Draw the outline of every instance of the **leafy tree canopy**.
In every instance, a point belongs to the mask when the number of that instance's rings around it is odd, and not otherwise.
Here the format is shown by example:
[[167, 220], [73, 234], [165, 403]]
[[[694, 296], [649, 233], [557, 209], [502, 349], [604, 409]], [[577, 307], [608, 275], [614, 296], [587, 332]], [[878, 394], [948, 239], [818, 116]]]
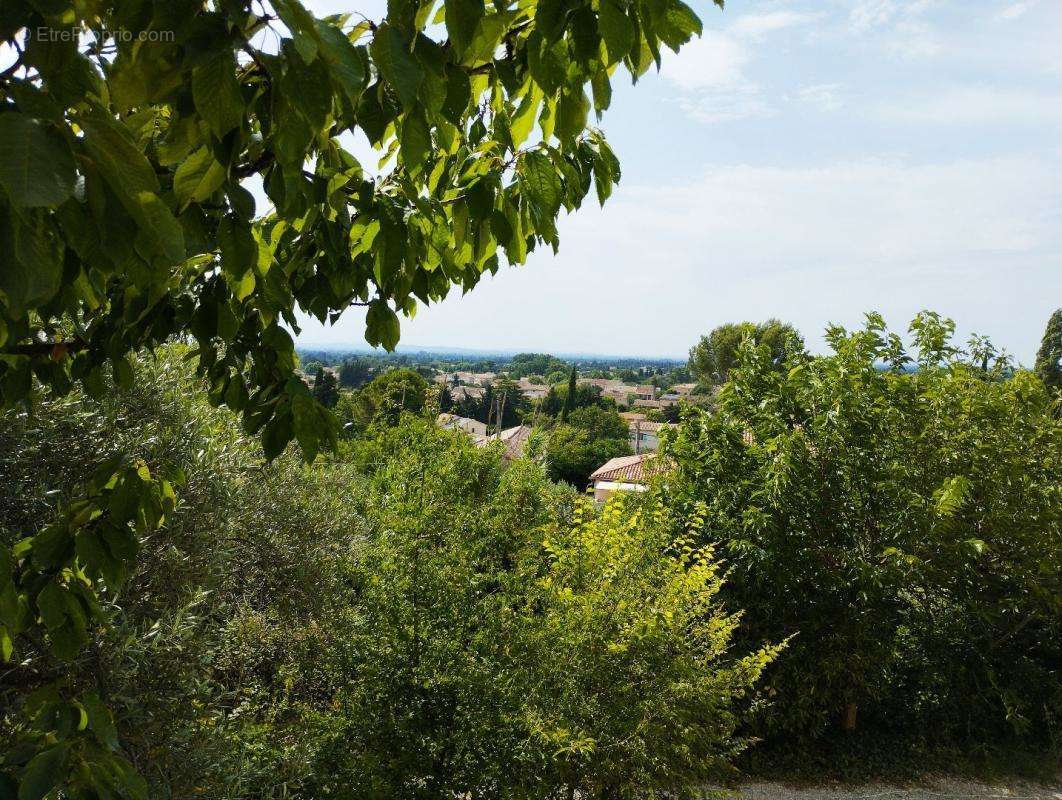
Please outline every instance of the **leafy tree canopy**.
[[[131, 356], [182, 335], [196, 342], [189, 357], [209, 385], [210, 401], [242, 413], [245, 432], [259, 436], [270, 460], [295, 439], [307, 460], [337, 441], [337, 423], [296, 374], [297, 310], [332, 323], [352, 304], [366, 307], [366, 341], [393, 350], [400, 337], [399, 315], [441, 299], [456, 285], [466, 292], [504, 260], [519, 265], [536, 246], [558, 247], [557, 216], [577, 208], [592, 189], [603, 203], [620, 177], [619, 163], [589, 118], [610, 106], [612, 80], [621, 66], [635, 79], [702, 30], [696, 14], [680, 0], [493, 0], [389, 0], [386, 18], [315, 17], [297, 0], [98, 0], [5, 0], [0, 6], [0, 45], [16, 59], [0, 73], [0, 365], [0, 409], [31, 399], [35, 380], [60, 396], [79, 383], [91, 397], [105, 393], [107, 371], [123, 390], [135, 382]], [[175, 489], [146, 463], [118, 458], [89, 479], [81, 497], [62, 508], [53, 525], [0, 550], [0, 658], [7, 661], [22, 640], [45, 641], [60, 658], [75, 658], [100, 620], [99, 593], [120, 586], [139, 546], [176, 507]], [[23, 797], [41, 798], [68, 774], [69, 748], [49, 726], [56, 709], [42, 705], [42, 728], [16, 792]], [[86, 780], [84, 795], [143, 794], [123, 761], [101, 767], [111, 784]], [[115, 750], [106, 712], [81, 704], [89, 719], [70, 723], [82, 742], [91, 730], [102, 753]], [[357, 132], [383, 152], [382, 175], [367, 171], [343, 144]], [[256, 208], [251, 182], [262, 184], [271, 208]]]
[[[0, 74], [0, 247], [11, 256], [0, 280], [0, 384], [4, 406], [22, 400], [31, 390], [31, 374], [60, 393], [76, 380], [97, 394], [107, 364], [121, 386], [133, 380], [127, 355], [187, 331], [195, 339], [198, 369], [210, 379], [212, 399], [243, 413], [248, 432], [261, 431], [270, 457], [296, 436], [310, 457], [336, 433], [293, 375], [296, 308], [332, 323], [351, 305], [367, 306], [366, 340], [392, 350], [400, 337], [399, 315], [444, 298], [454, 284], [467, 291], [504, 259], [519, 265], [536, 246], [558, 247], [556, 221], [561, 209], [575, 210], [593, 187], [602, 203], [620, 176], [619, 163], [590, 119], [610, 106], [613, 74], [621, 66], [635, 79], [702, 30], [699, 18], [682, 0], [391, 1], [382, 21], [346, 14], [317, 19], [297, 0], [245, 4], [239, 0], [105, 0], [99, 3], [11, 0], [0, 17], [0, 40], [18, 59]], [[388, 169], [376, 178], [343, 145], [350, 132], [359, 132], [383, 152]], [[258, 209], [247, 184], [261, 180], [272, 208]], [[79, 42], [69, 31], [129, 31]]]
[[1062, 309], [1058, 309], [1051, 316], [1044, 333], [1041, 345], [1037, 353], [1034, 370], [1047, 386], [1056, 390], [1062, 389]]
[[744, 339], [749, 338], [757, 345], [766, 345], [775, 364], [782, 364], [788, 355], [804, 350], [803, 338], [793, 326], [775, 319], [771, 319], [763, 323], [744, 322], [723, 324], [714, 329], [691, 349], [689, 359], [689, 368], [694, 377], [703, 384], [723, 383], [727, 380], [731, 369], [736, 365], [738, 351]]
[[558, 424], [549, 434], [547, 453], [548, 472], [555, 480], [564, 481], [580, 489], [585, 487], [592, 472], [613, 457], [631, 454], [628, 426], [615, 409], [592, 405], [575, 408], [570, 414], [566, 422]]
[[1062, 698], [1057, 666], [1062, 655], [1062, 424], [1052, 416], [1051, 398], [1031, 372], [1013, 370], [1006, 355], [986, 360], [990, 348], [977, 336], [965, 353], [952, 340], [955, 324], [937, 314], [924, 312], [911, 323], [914, 353], [872, 313], [861, 331], [831, 327], [825, 336], [833, 352], [820, 358], [797, 352], [779, 368], [768, 348], [747, 337], [712, 413], [691, 408], [666, 448], [676, 468], [664, 485], [665, 505], [681, 516], [684, 530], [697, 529], [701, 544], [712, 544], [729, 566], [728, 598], [746, 612], [743, 634], [780, 640], [795, 634], [790, 656], [768, 679], [777, 701], [763, 728], [780, 743], [824, 735], [845, 719], [873, 730], [934, 731], [934, 737], [960, 739], [973, 731], [1057, 741]]

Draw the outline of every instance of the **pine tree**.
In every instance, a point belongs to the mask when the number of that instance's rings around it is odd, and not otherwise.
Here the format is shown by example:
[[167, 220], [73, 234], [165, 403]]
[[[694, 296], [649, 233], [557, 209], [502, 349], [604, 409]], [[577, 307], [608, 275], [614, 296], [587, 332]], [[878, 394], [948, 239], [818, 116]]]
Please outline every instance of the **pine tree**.
[[1053, 313], [1048, 322], [1036, 359], [1034, 368], [1036, 373], [1050, 389], [1057, 390], [1062, 389], [1062, 307]]
[[566, 421], [571, 411], [574, 410], [576, 397], [577, 385], [577, 369], [573, 366], [569, 375], [568, 385], [563, 407], [562, 412], [562, 420]]

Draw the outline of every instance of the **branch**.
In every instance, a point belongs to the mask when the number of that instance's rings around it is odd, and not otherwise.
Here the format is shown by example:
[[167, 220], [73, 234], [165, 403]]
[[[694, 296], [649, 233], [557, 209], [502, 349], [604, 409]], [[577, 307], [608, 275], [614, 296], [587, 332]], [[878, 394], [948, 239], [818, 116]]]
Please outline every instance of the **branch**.
[[89, 343], [79, 338], [59, 341], [41, 341], [8, 347], [3, 350], [7, 354], [33, 357], [50, 356], [57, 361], [62, 360], [69, 353], [82, 351], [89, 348]]
[[240, 179], [249, 177], [261, 171], [270, 165], [274, 161], [275, 155], [270, 151], [265, 151], [255, 160], [245, 165], [239, 166], [233, 169], [233, 175]]

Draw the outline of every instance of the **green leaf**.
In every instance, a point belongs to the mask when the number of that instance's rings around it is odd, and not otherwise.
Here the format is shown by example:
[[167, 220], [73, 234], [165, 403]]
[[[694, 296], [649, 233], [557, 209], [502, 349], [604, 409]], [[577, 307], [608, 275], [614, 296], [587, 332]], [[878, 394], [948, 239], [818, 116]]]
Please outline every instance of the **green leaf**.
[[262, 434], [262, 444], [266, 458], [271, 461], [281, 454], [293, 436], [291, 414], [285, 410], [272, 418], [266, 425]]
[[90, 692], [80, 699], [88, 716], [88, 729], [99, 739], [100, 743], [113, 750], [118, 750], [118, 730], [115, 726], [115, 721], [109, 710], [100, 698], [95, 692]]
[[69, 750], [69, 745], [61, 743], [41, 752], [30, 761], [22, 774], [18, 794], [18, 800], [40, 800], [65, 779]]
[[43, 216], [34, 216], [24, 219], [8, 215], [0, 208], [0, 246], [7, 255], [6, 262], [0, 272], [0, 292], [5, 296], [13, 312], [19, 316], [26, 309], [31, 308], [49, 300], [59, 290], [62, 276], [62, 253], [61, 244], [50, 221]]
[[558, 41], [552, 45], [534, 33], [528, 38], [528, 63], [532, 78], [540, 85], [546, 96], [552, 96], [566, 81], [569, 62], [567, 48], [564, 42]]
[[373, 59], [382, 77], [395, 91], [404, 108], [410, 109], [416, 104], [418, 91], [423, 78], [422, 69], [410, 52], [407, 44], [398, 30], [384, 23], [378, 30], [371, 46]]
[[464, 54], [463, 61], [470, 64], [475, 64], [491, 61], [504, 35], [512, 23], [521, 15], [521, 11], [510, 11], [496, 13], [483, 17], [472, 40]]
[[244, 116], [244, 105], [236, 75], [236, 63], [231, 51], [226, 52], [195, 68], [192, 75], [192, 90], [193, 100], [197, 111], [219, 138], [241, 124]]
[[373, 300], [369, 307], [366, 320], [366, 339], [371, 346], [382, 346], [389, 351], [393, 351], [400, 338], [400, 322], [396, 313], [383, 300]]
[[85, 131], [84, 144], [114, 192], [125, 201], [132, 211], [138, 195], [143, 192], [159, 192], [159, 184], [153, 168], [141, 149], [133, 142], [131, 135], [126, 127], [108, 116], [98, 114], [78, 121], [79, 126]]
[[550, 217], [555, 216], [562, 202], [562, 186], [552, 162], [540, 152], [529, 152], [522, 157], [519, 167], [519, 171], [522, 179], [521, 183], [530, 200], [541, 212]]
[[127, 358], [123, 357], [112, 359], [112, 366], [114, 381], [118, 388], [126, 391], [132, 387], [134, 380], [134, 373], [131, 365]]
[[547, 42], [554, 42], [561, 38], [564, 32], [571, 4], [569, 0], [538, 0], [535, 16], [535, 28]]
[[401, 140], [401, 157], [406, 168], [412, 171], [419, 170], [431, 150], [431, 138], [428, 125], [422, 113], [416, 112], [409, 112], [402, 121]]
[[45, 124], [24, 114], [9, 111], [0, 115], [0, 182], [15, 207], [57, 206], [72, 195], [76, 178], [74, 159], [66, 142]]
[[634, 39], [634, 26], [618, 0], [600, 0], [600, 9], [598, 21], [599, 30], [605, 43], [609, 66], [618, 63], [630, 52]]
[[367, 50], [362, 46], [354, 46], [342, 31], [323, 20], [316, 20], [315, 24], [320, 40], [322, 57], [326, 62], [352, 104], [356, 105], [368, 82], [369, 68]]
[[676, 52], [695, 35], [701, 36], [703, 27], [701, 21], [693, 10], [681, 0], [668, 0], [667, 8], [664, 14], [655, 20], [655, 29], [661, 40], [670, 48]]
[[37, 595], [36, 602], [42, 621], [49, 632], [59, 629], [67, 622], [65, 591], [61, 586], [53, 581], [49, 581]]
[[226, 217], [218, 225], [218, 240], [222, 257], [222, 268], [233, 291], [244, 275], [251, 272], [258, 260], [258, 244], [253, 235], [252, 229], [248, 224]]
[[608, 109], [611, 104], [612, 93], [612, 89], [609, 77], [606, 70], [603, 67], [595, 72], [591, 81], [593, 96], [594, 109], [600, 118], [601, 113]]
[[590, 105], [584, 91], [580, 88], [574, 93], [566, 92], [562, 93], [558, 106], [556, 133], [561, 141], [570, 143], [586, 129]]
[[179, 165], [174, 175], [173, 190], [182, 206], [192, 202], [202, 202], [208, 198], [223, 185], [226, 178], [226, 170], [213, 156], [212, 151], [204, 145]]
[[316, 59], [308, 65], [295, 55], [287, 59], [287, 66], [281, 82], [281, 89], [290, 103], [316, 132], [322, 129], [332, 111], [333, 98], [332, 87], [327, 67], [322, 60]]
[[444, 7], [446, 28], [457, 59], [461, 60], [466, 49], [472, 42], [479, 24], [485, 13], [485, 7], [484, 0], [447, 0]]
[[173, 214], [157, 194], [142, 192], [138, 197], [139, 206], [137, 218], [141, 228], [137, 244], [147, 243], [153, 252], [171, 265], [184, 261], [185, 255], [183, 229]]
[[304, 61], [310, 63], [316, 58], [321, 41], [316, 26], [317, 20], [302, 4], [299, 0], [277, 0], [275, 6], [281, 19], [293, 34], [295, 45]]
[[322, 427], [319, 417], [318, 404], [310, 395], [299, 393], [292, 400], [292, 412], [294, 433], [305, 459], [310, 462], [314, 460], [320, 449], [320, 439]]
[[542, 91], [537, 83], [532, 83], [517, 110], [510, 124], [510, 135], [512, 139], [513, 146], [517, 148], [528, 138], [534, 126], [537, 112], [543, 97]]

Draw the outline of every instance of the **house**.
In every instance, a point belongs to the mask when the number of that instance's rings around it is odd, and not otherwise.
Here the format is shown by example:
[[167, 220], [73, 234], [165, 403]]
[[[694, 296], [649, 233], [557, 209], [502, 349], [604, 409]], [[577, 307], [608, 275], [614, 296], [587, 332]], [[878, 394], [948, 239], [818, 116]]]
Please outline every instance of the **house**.
[[538, 400], [543, 398], [548, 394], [550, 387], [547, 385], [533, 383], [522, 377], [517, 383], [517, 385], [522, 395], [530, 400]]
[[[630, 443], [636, 454], [658, 451], [659, 446], [659, 434], [662, 429], [668, 427], [667, 423], [649, 421], [644, 419], [628, 420], [629, 438]], [[636, 414], [633, 416], [644, 417], [644, 415]]]
[[440, 428], [452, 430], [458, 430], [477, 438], [482, 437], [486, 438], [487, 428], [486, 424], [477, 420], [448, 413], [441, 413], [437, 419], [437, 424]]
[[635, 406], [640, 401], [654, 401], [656, 396], [656, 388], [650, 385], [632, 385], [616, 379], [598, 379], [584, 378], [578, 380], [578, 384], [595, 386], [601, 389], [602, 396], [611, 399], [621, 406], [628, 406], [633, 399]]
[[691, 396], [696, 388], [697, 384], [695, 383], [683, 383], [681, 384], [676, 384], [671, 387], [671, 392], [687, 398]]
[[602, 504], [618, 491], [628, 491], [643, 492], [647, 490], [649, 479], [660, 470], [659, 464], [653, 460], [657, 458], [656, 453], [646, 453], [638, 455], [612, 458], [590, 475], [590, 482], [593, 488], [595, 502]]
[[485, 391], [482, 387], [464, 386], [458, 386], [450, 389], [450, 394], [453, 401], [458, 402], [467, 399], [473, 399], [480, 400], [483, 396]]
[[524, 453], [527, 441], [531, 434], [532, 428], [525, 425], [519, 425], [475, 441], [477, 446], [484, 447], [496, 442], [502, 442], [504, 446], [503, 458], [509, 461], [522, 457]]

